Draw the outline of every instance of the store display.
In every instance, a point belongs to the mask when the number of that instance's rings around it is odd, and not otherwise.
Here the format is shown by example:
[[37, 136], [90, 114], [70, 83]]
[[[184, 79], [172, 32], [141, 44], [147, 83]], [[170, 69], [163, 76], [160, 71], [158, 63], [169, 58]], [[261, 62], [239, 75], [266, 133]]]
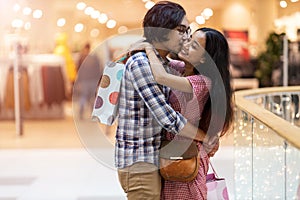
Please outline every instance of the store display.
[[[64, 109], [63, 104], [65, 100], [65, 89], [67, 86], [66, 76], [64, 66], [64, 60], [62, 57], [51, 54], [38, 54], [36, 55], [22, 55], [18, 61], [20, 90], [20, 100], [22, 112], [22, 118], [28, 119], [49, 118], [60, 118], [64, 117]], [[3, 77], [0, 82], [1, 93], [0, 96], [1, 100], [0, 109], [1, 107], [0, 119], [10, 119], [14, 118], [15, 101], [14, 92], [14, 68], [13, 70], [14, 60], [11, 58], [2, 58], [0, 60], [1, 73]]]

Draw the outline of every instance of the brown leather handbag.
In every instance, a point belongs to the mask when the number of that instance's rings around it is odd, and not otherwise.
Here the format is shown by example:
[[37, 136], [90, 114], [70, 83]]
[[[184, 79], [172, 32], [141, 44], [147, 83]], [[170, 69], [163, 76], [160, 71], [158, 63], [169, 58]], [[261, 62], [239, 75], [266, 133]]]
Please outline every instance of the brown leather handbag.
[[160, 154], [160, 173], [162, 177], [166, 180], [175, 181], [188, 182], [193, 180], [197, 176], [200, 163], [200, 159], [198, 153], [197, 143], [195, 141], [187, 140], [173, 140], [169, 141], [167, 140], [163, 140], [161, 145]]

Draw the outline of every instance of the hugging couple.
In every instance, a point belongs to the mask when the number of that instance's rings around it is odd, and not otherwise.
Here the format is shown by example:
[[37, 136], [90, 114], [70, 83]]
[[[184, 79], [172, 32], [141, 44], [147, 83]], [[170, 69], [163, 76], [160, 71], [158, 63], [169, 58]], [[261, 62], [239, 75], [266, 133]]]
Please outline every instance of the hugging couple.
[[[119, 114], [115, 148], [115, 163], [118, 170], [119, 181], [129, 200], [152, 199], [207, 199], [206, 176], [209, 166], [209, 157], [213, 156], [219, 147], [219, 137], [223, 136], [230, 129], [233, 117], [232, 92], [230, 84], [229, 61], [229, 51], [228, 44], [225, 38], [219, 31], [209, 28], [200, 28], [190, 35], [190, 29], [185, 10], [179, 4], [167, 1], [159, 1], [146, 14], [143, 20], [143, 24], [145, 41], [135, 44], [130, 48], [133, 52], [127, 60], [121, 85], [119, 104]], [[189, 182], [170, 181], [162, 179], [159, 172], [159, 152], [162, 138], [170, 140], [187, 138], [197, 141], [197, 146], [199, 150], [200, 164], [199, 170], [196, 178]], [[145, 51], [135, 51], [141, 47], [145, 48]]]

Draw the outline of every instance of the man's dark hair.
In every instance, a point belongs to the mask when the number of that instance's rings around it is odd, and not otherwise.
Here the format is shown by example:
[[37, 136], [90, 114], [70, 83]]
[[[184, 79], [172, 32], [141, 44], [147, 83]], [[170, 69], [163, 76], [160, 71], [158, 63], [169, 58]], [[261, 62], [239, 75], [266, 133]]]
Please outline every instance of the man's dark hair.
[[150, 9], [149, 9], [144, 18], [143, 23], [144, 33], [144, 37], [150, 42], [154, 41], [159, 42], [166, 41], [168, 40], [167, 35], [170, 31], [170, 30], [175, 28], [180, 25], [183, 19], [186, 14], [186, 12], [182, 6], [176, 3], [167, 1], [161, 1], [157, 3]]

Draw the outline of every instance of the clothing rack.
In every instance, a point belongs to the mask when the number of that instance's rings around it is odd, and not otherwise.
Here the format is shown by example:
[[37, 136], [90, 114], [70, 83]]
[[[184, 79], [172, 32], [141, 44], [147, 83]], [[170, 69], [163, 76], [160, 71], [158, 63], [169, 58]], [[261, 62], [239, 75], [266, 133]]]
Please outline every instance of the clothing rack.
[[23, 135], [23, 127], [22, 123], [23, 119], [49, 119], [64, 118], [64, 108], [63, 104], [66, 96], [66, 89], [69, 85], [66, 72], [64, 58], [60, 56], [52, 54], [38, 54], [34, 55], [26, 54], [22, 55], [18, 54], [17, 44], [13, 52], [10, 56], [0, 57], [0, 71], [1, 75], [0, 86], [0, 119], [14, 119], [16, 124], [16, 131], [18, 135]]

